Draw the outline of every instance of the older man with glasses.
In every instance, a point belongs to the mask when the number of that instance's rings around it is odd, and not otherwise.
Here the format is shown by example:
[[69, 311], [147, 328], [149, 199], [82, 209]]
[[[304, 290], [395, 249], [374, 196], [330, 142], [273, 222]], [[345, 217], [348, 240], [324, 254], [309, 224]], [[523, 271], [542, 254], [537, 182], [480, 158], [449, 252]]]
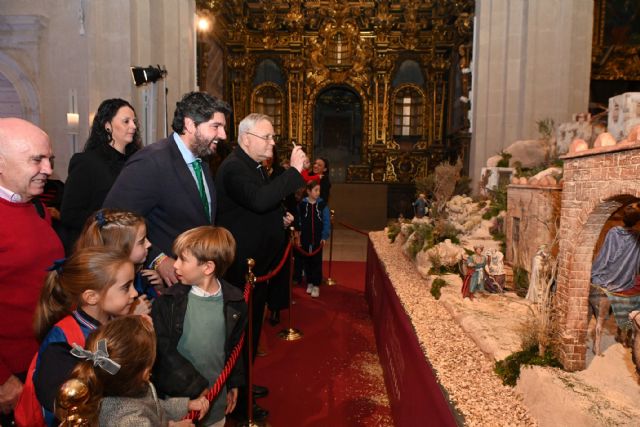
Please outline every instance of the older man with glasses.
[[[285, 211], [282, 203], [283, 199], [305, 185], [301, 172], [306, 156], [299, 145], [293, 148], [290, 159], [291, 167], [275, 178], [271, 180], [262, 166], [263, 161], [273, 157], [276, 141], [272, 119], [268, 115], [258, 114], [250, 114], [240, 122], [238, 133], [238, 146], [221, 164], [216, 176], [215, 182], [218, 199], [217, 224], [230, 230], [237, 242], [237, 249], [235, 261], [225, 276], [228, 281], [237, 286], [244, 287], [247, 269], [246, 258], [253, 258], [256, 262], [254, 273], [258, 276], [264, 275], [276, 267], [282, 256], [286, 241], [286, 229], [294, 218]], [[261, 329], [267, 293], [267, 284], [258, 283], [253, 293], [253, 338], [252, 349], [255, 356]], [[254, 404], [253, 418], [258, 421], [267, 417], [268, 412]], [[240, 394], [238, 412], [246, 411], [247, 407], [240, 407], [241, 402], [247, 403], [246, 395]], [[254, 396], [266, 395], [268, 391], [262, 387], [255, 387]]]

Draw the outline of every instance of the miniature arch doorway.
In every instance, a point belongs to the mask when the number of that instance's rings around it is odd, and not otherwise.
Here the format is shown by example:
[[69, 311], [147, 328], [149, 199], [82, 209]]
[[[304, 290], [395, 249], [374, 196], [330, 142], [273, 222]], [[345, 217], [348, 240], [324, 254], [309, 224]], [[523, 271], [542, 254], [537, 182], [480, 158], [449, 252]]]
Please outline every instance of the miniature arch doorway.
[[[626, 191], [590, 201], [585, 201], [586, 207], [583, 214], [586, 218], [583, 224], [576, 227], [574, 233], [569, 234], [565, 233], [567, 224], [561, 225], [560, 229], [561, 237], [558, 272], [558, 287], [556, 301], [560, 317], [560, 358], [565, 368], [570, 371], [580, 370], [586, 368], [587, 345], [589, 320], [589, 290], [591, 282], [591, 271], [592, 261], [599, 244], [610, 227], [613, 215], [629, 204], [640, 200], [640, 187], [631, 194]], [[573, 239], [572, 245], [566, 244]]]
[[332, 86], [323, 90], [318, 94], [314, 107], [313, 136], [313, 159], [320, 157], [326, 158], [330, 166], [330, 177], [332, 182], [337, 183], [345, 182], [347, 169], [350, 164], [359, 164], [361, 159], [363, 134], [362, 121], [363, 109], [361, 97], [351, 88], [347, 86]]

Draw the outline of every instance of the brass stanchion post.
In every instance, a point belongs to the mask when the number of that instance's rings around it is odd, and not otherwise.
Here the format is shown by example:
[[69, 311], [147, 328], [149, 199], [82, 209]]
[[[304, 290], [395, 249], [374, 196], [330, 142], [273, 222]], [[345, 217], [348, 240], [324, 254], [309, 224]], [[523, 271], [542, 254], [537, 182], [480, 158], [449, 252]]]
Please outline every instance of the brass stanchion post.
[[90, 425], [88, 419], [83, 415], [80, 407], [90, 399], [89, 390], [86, 384], [77, 379], [72, 379], [65, 382], [58, 393], [56, 401], [56, 416], [59, 417], [64, 413], [60, 426], [67, 427], [87, 427]]
[[293, 301], [292, 288], [294, 268], [294, 254], [293, 254], [295, 242], [295, 231], [294, 227], [290, 227], [290, 237], [291, 249], [289, 253], [289, 278], [288, 282], [289, 290], [289, 299], [288, 322], [288, 328], [284, 329], [277, 334], [282, 340], [293, 341], [303, 338], [303, 334], [300, 330], [293, 328], [292, 311], [293, 313]]
[[332, 269], [332, 260], [333, 242], [334, 224], [334, 220], [335, 210], [330, 210], [331, 226], [330, 236], [329, 259], [329, 272], [328, 277], [326, 280], [326, 284], [329, 286], [333, 286], [338, 283], [331, 277]]
[[247, 339], [244, 344], [248, 346], [248, 358], [247, 383], [247, 421], [238, 425], [242, 427], [260, 427], [260, 424], [255, 423], [253, 420], [253, 292], [255, 287], [256, 279], [253, 269], [255, 266], [255, 261], [251, 258], [247, 258], [248, 271], [246, 279], [250, 287], [248, 302], [248, 318]]

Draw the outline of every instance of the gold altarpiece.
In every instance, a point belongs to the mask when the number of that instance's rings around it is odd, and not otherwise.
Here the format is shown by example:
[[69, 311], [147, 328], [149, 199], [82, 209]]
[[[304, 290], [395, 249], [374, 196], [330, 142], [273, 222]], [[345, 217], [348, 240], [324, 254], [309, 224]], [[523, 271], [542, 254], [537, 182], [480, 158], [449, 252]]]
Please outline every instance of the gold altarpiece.
[[[276, 130], [280, 135], [279, 151], [286, 152], [294, 141], [313, 157], [320, 123], [313, 119], [322, 96], [344, 92], [352, 102], [357, 99], [358, 130], [356, 156], [345, 170], [345, 181], [353, 182], [411, 183], [417, 177], [424, 176], [442, 160], [464, 156], [469, 144], [468, 100], [471, 76], [469, 70], [474, 2], [470, 0], [330, 1], [225, 1], [197, 1], [199, 14], [211, 16], [214, 31], [199, 40], [199, 81], [201, 90], [207, 90], [205, 79], [201, 78], [212, 65], [214, 55], [208, 45], [217, 45], [224, 59], [224, 98], [231, 103], [233, 110], [233, 133], [242, 117], [260, 110], [278, 115]], [[270, 79], [263, 66], [267, 60], [282, 76]], [[413, 71], [400, 74], [407, 63], [413, 66]]]

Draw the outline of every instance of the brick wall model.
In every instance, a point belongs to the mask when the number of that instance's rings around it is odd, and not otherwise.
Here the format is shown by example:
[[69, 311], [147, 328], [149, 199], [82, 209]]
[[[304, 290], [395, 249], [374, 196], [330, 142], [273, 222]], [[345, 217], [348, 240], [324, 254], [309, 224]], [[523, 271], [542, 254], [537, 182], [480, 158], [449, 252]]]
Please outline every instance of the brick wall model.
[[556, 304], [558, 313], [561, 337], [560, 359], [566, 369], [572, 371], [584, 369], [586, 358], [586, 342], [588, 322], [588, 299], [592, 258], [598, 238], [604, 225], [613, 213], [622, 206], [640, 198], [640, 143], [595, 148], [563, 157], [564, 163], [564, 183], [562, 192]]

